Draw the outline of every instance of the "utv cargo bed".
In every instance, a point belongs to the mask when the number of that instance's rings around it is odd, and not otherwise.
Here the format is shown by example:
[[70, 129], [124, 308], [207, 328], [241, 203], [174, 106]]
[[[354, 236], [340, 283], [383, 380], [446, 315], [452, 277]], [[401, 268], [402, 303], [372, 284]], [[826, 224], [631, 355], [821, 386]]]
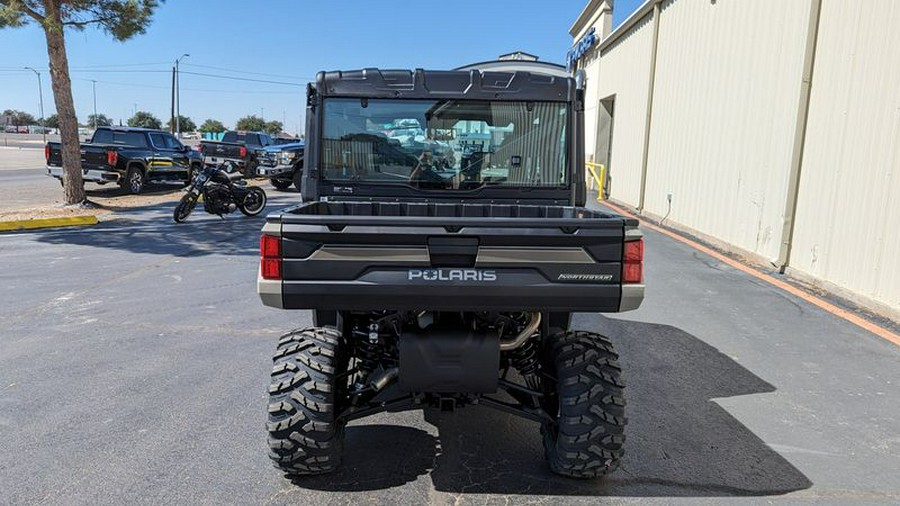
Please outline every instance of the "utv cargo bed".
[[398, 310], [485, 311], [553, 311], [616, 312], [633, 308], [643, 297], [643, 285], [622, 285], [623, 244], [631, 238], [638, 240], [637, 221], [601, 211], [571, 206], [474, 203], [400, 202], [331, 202], [310, 202], [269, 216], [263, 233], [281, 237], [282, 280], [261, 280], [260, 290], [266, 304], [291, 309], [368, 311], [388, 308]]

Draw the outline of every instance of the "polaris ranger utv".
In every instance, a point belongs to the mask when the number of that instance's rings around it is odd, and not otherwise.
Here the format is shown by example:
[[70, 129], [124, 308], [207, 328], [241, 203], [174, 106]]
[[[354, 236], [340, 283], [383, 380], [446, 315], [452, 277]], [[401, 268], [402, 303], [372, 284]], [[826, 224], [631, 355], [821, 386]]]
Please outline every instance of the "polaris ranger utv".
[[341, 461], [343, 428], [347, 422], [380, 412], [424, 408], [452, 409], [473, 403], [539, 422], [549, 468], [562, 475], [582, 478], [602, 476], [615, 468], [624, 451], [625, 403], [617, 356], [609, 339], [593, 332], [569, 329], [572, 312], [618, 312], [636, 309], [643, 300], [643, 242], [636, 220], [584, 207], [583, 92], [573, 78], [526, 72], [368, 70], [320, 73], [307, 90], [307, 144], [302, 204], [268, 216], [262, 232], [258, 291], [264, 305], [286, 309], [312, 309], [315, 326], [286, 333], [276, 346], [268, 412], [269, 456], [289, 475], [333, 472]]

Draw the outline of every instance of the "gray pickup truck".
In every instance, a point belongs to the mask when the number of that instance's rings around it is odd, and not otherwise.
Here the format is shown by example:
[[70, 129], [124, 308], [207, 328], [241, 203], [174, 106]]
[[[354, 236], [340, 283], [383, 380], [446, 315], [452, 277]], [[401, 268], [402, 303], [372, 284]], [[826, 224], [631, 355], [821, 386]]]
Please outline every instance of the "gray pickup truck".
[[[264, 305], [289, 310], [313, 310], [314, 326], [283, 334], [276, 348], [268, 408], [268, 435], [272, 461], [289, 475], [333, 472], [341, 461], [343, 427], [350, 421], [380, 412], [422, 408], [452, 410], [465, 404], [478, 404], [539, 422], [548, 465], [555, 473], [578, 478], [600, 477], [615, 469], [623, 453], [625, 417], [624, 386], [612, 341], [598, 333], [570, 328], [574, 312], [621, 312], [637, 308], [643, 300], [643, 239], [636, 220], [585, 206], [582, 89], [573, 78], [526, 72], [368, 70], [320, 73], [308, 92], [303, 204], [268, 215], [261, 237], [258, 291]], [[417, 125], [423, 139], [394, 139], [389, 125]]]

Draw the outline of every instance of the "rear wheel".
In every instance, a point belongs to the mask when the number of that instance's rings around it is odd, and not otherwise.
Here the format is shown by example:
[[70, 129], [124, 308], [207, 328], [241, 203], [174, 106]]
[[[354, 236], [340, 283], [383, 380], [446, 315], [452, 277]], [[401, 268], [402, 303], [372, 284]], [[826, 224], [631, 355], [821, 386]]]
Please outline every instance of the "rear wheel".
[[274, 358], [271, 384], [269, 388], [268, 421], [267, 425], [270, 456], [276, 467], [289, 474], [321, 474], [334, 471], [340, 463], [342, 450], [343, 424], [337, 420], [338, 409], [336, 403], [344, 392], [336, 380], [346, 367], [341, 346], [342, 337], [339, 331], [330, 327], [314, 327], [288, 333], [280, 339]]
[[176, 223], [183, 223], [191, 213], [196, 205], [198, 196], [192, 193], [186, 193], [180, 200], [173, 213], [173, 218]]
[[616, 469], [624, 452], [625, 400], [618, 358], [609, 339], [599, 334], [581, 331], [569, 331], [551, 336], [546, 344], [545, 359], [551, 376], [556, 378], [555, 383], [548, 385], [549, 395], [544, 409], [556, 419], [556, 423], [545, 423], [542, 428], [546, 459], [553, 472], [570, 477], [591, 478], [602, 476]]
[[145, 174], [141, 167], [134, 165], [128, 168], [124, 182], [124, 187], [130, 194], [140, 194], [145, 186]]
[[267, 197], [264, 191], [260, 188], [256, 187], [252, 187], [248, 191], [239, 207], [241, 212], [247, 216], [254, 216], [260, 213], [265, 208]]

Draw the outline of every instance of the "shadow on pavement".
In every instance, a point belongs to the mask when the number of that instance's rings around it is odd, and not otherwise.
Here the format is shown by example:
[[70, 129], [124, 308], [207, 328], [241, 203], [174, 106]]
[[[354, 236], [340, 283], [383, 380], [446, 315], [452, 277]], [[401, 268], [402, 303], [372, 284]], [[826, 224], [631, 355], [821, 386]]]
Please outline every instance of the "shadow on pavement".
[[185, 223], [177, 224], [172, 221], [171, 214], [176, 202], [130, 207], [128, 216], [76, 233], [44, 231], [37, 235], [39, 241], [54, 244], [69, 244], [121, 250], [134, 253], [145, 253], [189, 257], [213, 254], [258, 256], [260, 231], [265, 221], [265, 214], [282, 206], [275, 206], [254, 217], [247, 217], [237, 211], [222, 218], [205, 213], [200, 205]]
[[456, 493], [525, 494], [569, 496], [704, 497], [778, 495], [811, 487], [809, 479], [711, 399], [773, 392], [775, 388], [711, 346], [682, 330], [669, 326], [592, 317], [616, 343], [625, 373], [628, 406], [627, 453], [619, 469], [603, 480], [572, 480], [552, 474], [544, 462], [538, 424], [481, 407], [468, 407], [452, 414], [427, 411], [425, 419], [440, 430], [440, 452], [435, 456], [434, 443], [425, 432], [403, 427], [360, 427], [348, 429], [343, 469], [336, 474], [294, 481], [298, 486], [335, 491], [375, 490], [399, 485], [431, 470], [431, 478], [437, 491]]
[[337, 490], [350, 492], [382, 489], [396, 487], [415, 480], [432, 469], [437, 455], [440, 450], [437, 438], [420, 429], [404, 426], [376, 425], [364, 425], [345, 428], [343, 464], [336, 472], [326, 475], [303, 477], [293, 477], [291, 482], [300, 487], [318, 490]]

